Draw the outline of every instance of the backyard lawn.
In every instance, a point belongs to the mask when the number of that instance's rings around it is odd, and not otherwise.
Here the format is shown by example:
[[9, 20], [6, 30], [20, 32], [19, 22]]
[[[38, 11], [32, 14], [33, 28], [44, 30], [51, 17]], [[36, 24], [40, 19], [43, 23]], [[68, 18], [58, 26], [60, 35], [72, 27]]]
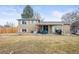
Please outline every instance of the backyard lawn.
[[45, 35], [43, 35], [37, 34], [39, 35], [33, 34], [20, 35], [14, 34], [0, 34], [0, 54], [10, 54], [8, 53], [12, 54], [10, 53], [17, 54], [58, 54], [62, 53], [60, 54], [65, 53], [63, 54], [68, 53], [69, 54], [73, 53], [73, 54], [77, 53], [78, 55], [79, 51], [79, 36], [75, 35], [55, 35], [51, 34], [47, 35], [49, 34]]

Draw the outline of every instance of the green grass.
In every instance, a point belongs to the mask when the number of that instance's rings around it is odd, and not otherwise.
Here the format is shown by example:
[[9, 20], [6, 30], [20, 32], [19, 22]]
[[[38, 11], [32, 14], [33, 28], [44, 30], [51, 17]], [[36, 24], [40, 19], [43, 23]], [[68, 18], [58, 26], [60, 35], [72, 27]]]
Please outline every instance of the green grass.
[[30, 34], [28, 35], [24, 35], [20, 36], [16, 35], [0, 35], [0, 53], [2, 54], [6, 53], [7, 54], [11, 53], [18, 54], [28, 54], [26, 53], [35, 54], [42, 54], [40, 53], [45, 54], [52, 54], [53, 53], [58, 54], [62, 53], [60, 54], [65, 53], [72, 54], [70, 53], [76, 54], [74, 53], [79, 53], [79, 36], [71, 35], [70, 36], [66, 35], [60, 35], [62, 36], [58, 35], [34, 35]]

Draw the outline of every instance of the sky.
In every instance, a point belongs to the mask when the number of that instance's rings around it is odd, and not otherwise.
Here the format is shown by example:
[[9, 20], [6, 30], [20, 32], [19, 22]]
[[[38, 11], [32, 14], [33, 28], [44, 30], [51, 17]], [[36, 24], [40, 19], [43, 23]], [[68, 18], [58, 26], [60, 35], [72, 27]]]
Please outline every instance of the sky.
[[[35, 12], [41, 13], [40, 14], [40, 16], [43, 17], [41, 18], [45, 20], [43, 21], [61, 21], [62, 14], [63, 15], [66, 13], [71, 12], [75, 10], [78, 10], [79, 6], [79, 5], [31, 5], [31, 6]], [[7, 22], [12, 23], [16, 26], [18, 25], [18, 23], [16, 19], [21, 19], [21, 12], [22, 14], [24, 7], [27, 5], [0, 5], [0, 25], [5, 25]]]

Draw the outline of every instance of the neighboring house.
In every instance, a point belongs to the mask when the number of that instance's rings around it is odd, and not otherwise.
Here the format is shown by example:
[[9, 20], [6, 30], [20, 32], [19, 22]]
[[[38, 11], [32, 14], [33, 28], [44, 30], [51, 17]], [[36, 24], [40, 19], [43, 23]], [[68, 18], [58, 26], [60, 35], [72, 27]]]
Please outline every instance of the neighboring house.
[[77, 21], [76, 21], [71, 24], [71, 28], [70, 31], [71, 29], [71, 33], [75, 34], [79, 34], [79, 20]]

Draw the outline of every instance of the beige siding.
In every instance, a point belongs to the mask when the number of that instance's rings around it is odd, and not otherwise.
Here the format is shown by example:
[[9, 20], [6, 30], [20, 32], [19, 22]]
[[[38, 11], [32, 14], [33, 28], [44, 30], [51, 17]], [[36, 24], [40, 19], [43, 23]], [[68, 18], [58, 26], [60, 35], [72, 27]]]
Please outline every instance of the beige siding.
[[18, 25], [18, 32], [22, 32], [22, 29], [26, 29], [27, 31], [27, 33], [29, 33], [36, 30], [36, 21], [31, 22], [33, 21], [27, 21], [26, 20], [27, 24], [22, 24], [22, 21], [20, 21]]
[[70, 25], [63, 25], [63, 34], [70, 34]]

